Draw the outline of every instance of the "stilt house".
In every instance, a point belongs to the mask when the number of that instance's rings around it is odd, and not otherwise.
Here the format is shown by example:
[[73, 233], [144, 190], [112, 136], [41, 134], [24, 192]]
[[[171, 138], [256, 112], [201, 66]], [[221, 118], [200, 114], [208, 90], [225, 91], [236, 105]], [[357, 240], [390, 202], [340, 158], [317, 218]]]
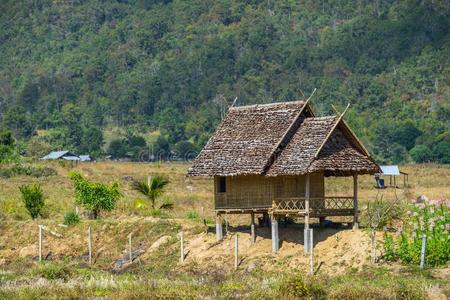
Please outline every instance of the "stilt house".
[[[357, 174], [373, 174], [379, 172], [380, 168], [340, 115], [334, 116], [316, 117], [306, 101], [289, 102], [235, 107], [230, 108], [222, 123], [193, 163], [188, 172], [188, 176], [208, 176], [214, 178], [214, 206], [218, 217], [225, 213], [247, 213], [252, 215], [252, 225], [255, 213], [264, 213], [274, 216], [305, 216], [305, 226], [309, 226], [309, 217], [318, 217], [323, 220], [326, 216], [353, 216], [355, 225], [358, 219]], [[346, 197], [337, 197], [325, 194], [324, 179], [328, 176], [348, 176], [353, 178], [354, 186], [353, 194]]]

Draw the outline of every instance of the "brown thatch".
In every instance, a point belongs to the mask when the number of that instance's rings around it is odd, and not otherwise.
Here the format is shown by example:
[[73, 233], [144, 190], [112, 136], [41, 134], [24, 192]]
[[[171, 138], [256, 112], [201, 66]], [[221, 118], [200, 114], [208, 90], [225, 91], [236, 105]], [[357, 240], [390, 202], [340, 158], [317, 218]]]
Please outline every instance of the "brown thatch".
[[342, 124], [340, 122], [340, 126], [335, 129], [332, 134], [323, 147], [317, 159], [313, 161], [309, 169], [310, 172], [319, 171], [324, 171], [325, 176], [346, 175], [350, 175], [355, 172], [359, 174], [372, 174], [379, 172], [380, 168], [373, 160], [357, 150], [350, 142], [344, 133], [346, 128], [341, 128]]
[[265, 105], [259, 105], [231, 108], [221, 125], [194, 162], [188, 173], [189, 176], [229, 176], [255, 174], [270, 176], [298, 175], [315, 172], [322, 172], [326, 175], [372, 174], [379, 171], [379, 167], [371, 158], [366, 150], [343, 120], [335, 116], [321, 117], [315, 117], [308, 106], [303, 109], [304, 102], [290, 102]]
[[297, 175], [307, 173], [308, 168], [314, 159], [317, 152], [325, 139], [334, 126], [337, 118], [333, 116], [328, 117], [307, 118], [293, 136], [288, 144], [277, 157], [272, 165], [266, 174], [269, 176], [288, 175]]
[[215, 133], [208, 142], [195, 161], [189, 171], [188, 175], [193, 176], [210, 176], [217, 175], [222, 176], [252, 174], [261, 174], [270, 158], [273, 153], [293, 122], [299, 117], [305, 103], [302, 101], [236, 107], [232, 107]]

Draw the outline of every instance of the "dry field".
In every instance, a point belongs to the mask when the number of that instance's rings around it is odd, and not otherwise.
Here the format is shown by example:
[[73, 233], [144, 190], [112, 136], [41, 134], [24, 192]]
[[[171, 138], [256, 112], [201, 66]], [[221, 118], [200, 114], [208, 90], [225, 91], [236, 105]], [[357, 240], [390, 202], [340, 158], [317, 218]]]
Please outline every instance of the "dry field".
[[[128, 234], [133, 233], [133, 248], [143, 250], [139, 259], [125, 269], [124, 275], [115, 275], [116, 284], [106, 290], [105, 295], [118, 290], [117, 285], [124, 280], [122, 276], [137, 276], [142, 280], [157, 277], [164, 296], [167, 288], [162, 288], [168, 278], [174, 278], [189, 287], [189, 293], [197, 289], [196, 285], [205, 280], [212, 286], [205, 295], [214, 295], [231, 292], [231, 298], [240, 298], [238, 290], [245, 290], [261, 280], [261, 271], [269, 287], [262, 285], [257, 291], [270, 298], [280, 292], [268, 283], [272, 280], [278, 283], [281, 270], [287, 271], [283, 275], [300, 273], [305, 274], [308, 269], [309, 258], [303, 254], [303, 234], [299, 225], [280, 226], [281, 249], [278, 254], [272, 254], [269, 228], [257, 228], [258, 237], [255, 246], [250, 243], [249, 216], [229, 217], [229, 234], [222, 243], [216, 243], [211, 222], [208, 235], [200, 218], [203, 210], [206, 219], [213, 220], [212, 181], [206, 178], [186, 178], [187, 164], [166, 163], [161, 165], [130, 163], [100, 162], [82, 164], [72, 167], [54, 163], [49, 165], [58, 171], [58, 175], [39, 179], [23, 176], [0, 180], [0, 299], [4, 281], [9, 291], [5, 295], [11, 296], [24, 291], [38, 293], [52, 284], [51, 280], [37, 288], [29, 286], [29, 280], [40, 276], [46, 278], [48, 270], [35, 262], [38, 251], [37, 240], [37, 224], [44, 224], [47, 229], [58, 234], [44, 233], [44, 254], [51, 262], [50, 269], [62, 265], [72, 271], [64, 281], [89, 275], [93, 278], [110, 276], [115, 261], [127, 253]], [[370, 267], [370, 241], [368, 232], [364, 228], [359, 230], [326, 228], [315, 230], [315, 264], [318, 276], [346, 276], [355, 280], [348, 272], [364, 272]], [[403, 166], [402, 171], [409, 173], [409, 188], [376, 190], [372, 176], [359, 176], [360, 207], [381, 193], [387, 200], [397, 198], [401, 201], [414, 201], [420, 194], [432, 198], [441, 197], [450, 198], [450, 167], [433, 165]], [[123, 196], [113, 212], [103, 213], [100, 220], [83, 219], [80, 224], [66, 228], [60, 226], [65, 212], [75, 207], [73, 186], [68, 177], [70, 171], [77, 171], [95, 181], [110, 182], [115, 181], [119, 183]], [[155, 215], [147, 208], [138, 206], [142, 197], [130, 189], [130, 181], [134, 179], [143, 180], [153, 174], [163, 174], [171, 181], [162, 200], [174, 203], [174, 210]], [[34, 221], [30, 219], [21, 201], [18, 186], [37, 181], [41, 184], [45, 193], [48, 217]], [[444, 299], [448, 296], [450, 278], [449, 267], [434, 269], [427, 275], [412, 275], [410, 281], [417, 285], [435, 287], [425, 293], [429, 298]], [[325, 184], [327, 195], [352, 195], [352, 178], [327, 178]], [[389, 286], [390, 277], [401, 279], [400, 273], [410, 271], [399, 265], [384, 264], [376, 270], [383, 270], [374, 281]], [[93, 228], [94, 267], [88, 267], [86, 261], [86, 231], [88, 224]], [[234, 232], [239, 234], [240, 263], [238, 272], [233, 271], [233, 236]], [[182, 229], [185, 234], [186, 262], [179, 264], [179, 241], [178, 232]], [[61, 287], [70, 299], [74, 292], [73, 287], [68, 288], [64, 283]], [[389, 291], [388, 287], [376, 287], [374, 293]], [[99, 289], [94, 285], [90, 291], [95, 296]], [[244, 293], [242, 298], [247, 298], [259, 295]], [[339, 291], [341, 282], [337, 280], [337, 286], [332, 293]], [[185, 283], [183, 275], [196, 282]], [[122, 298], [133, 298], [129, 293]], [[59, 288], [54, 294], [61, 296]], [[399, 180], [398, 185], [402, 187], [403, 181]]]

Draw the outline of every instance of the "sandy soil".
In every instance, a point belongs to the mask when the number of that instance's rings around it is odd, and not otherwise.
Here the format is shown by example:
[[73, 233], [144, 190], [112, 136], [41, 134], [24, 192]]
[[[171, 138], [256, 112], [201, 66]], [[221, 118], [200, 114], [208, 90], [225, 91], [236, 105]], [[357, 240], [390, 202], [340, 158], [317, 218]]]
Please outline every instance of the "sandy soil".
[[[272, 270], [282, 268], [309, 270], [309, 255], [304, 255], [303, 242], [303, 227], [291, 225], [286, 228], [280, 226], [279, 230], [281, 247], [278, 253], [272, 253], [270, 234], [270, 228], [258, 226], [256, 243], [252, 245], [250, 233], [248, 228], [238, 228], [229, 233], [222, 242], [217, 242], [213, 233], [195, 235], [187, 238], [187, 263], [192, 262], [205, 267], [219, 267], [228, 270], [234, 269], [234, 234], [238, 234], [239, 243], [239, 268], [250, 270], [257, 266], [267, 270]], [[314, 228], [314, 264], [317, 272], [331, 272], [336, 274], [344, 272], [350, 268], [359, 268], [370, 260], [371, 247], [369, 234], [361, 230], [321, 228]]]

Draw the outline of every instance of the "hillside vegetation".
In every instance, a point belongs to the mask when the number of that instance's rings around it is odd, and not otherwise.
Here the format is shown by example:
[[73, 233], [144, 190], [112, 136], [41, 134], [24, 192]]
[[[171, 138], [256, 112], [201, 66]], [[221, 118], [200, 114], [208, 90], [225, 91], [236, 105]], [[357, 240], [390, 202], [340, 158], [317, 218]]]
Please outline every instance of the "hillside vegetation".
[[182, 155], [190, 151], [198, 151], [214, 130], [229, 105], [237, 96], [237, 105], [302, 99], [317, 88], [312, 104], [319, 114], [331, 113], [331, 102], [341, 109], [348, 103], [352, 104], [346, 119], [380, 162], [431, 161], [446, 163], [450, 162], [450, 11], [449, 2], [444, 0], [407, 1], [329, 0], [280, 1], [176, 0], [132, 0], [110, 1], [84, 0], [5, 0], [0, 3], [0, 123], [14, 132], [21, 153], [38, 156], [51, 149], [64, 148], [101, 155], [107, 152], [115, 157], [132, 156], [138, 159], [140, 151], [151, 143], [153, 151], [175, 149]]

